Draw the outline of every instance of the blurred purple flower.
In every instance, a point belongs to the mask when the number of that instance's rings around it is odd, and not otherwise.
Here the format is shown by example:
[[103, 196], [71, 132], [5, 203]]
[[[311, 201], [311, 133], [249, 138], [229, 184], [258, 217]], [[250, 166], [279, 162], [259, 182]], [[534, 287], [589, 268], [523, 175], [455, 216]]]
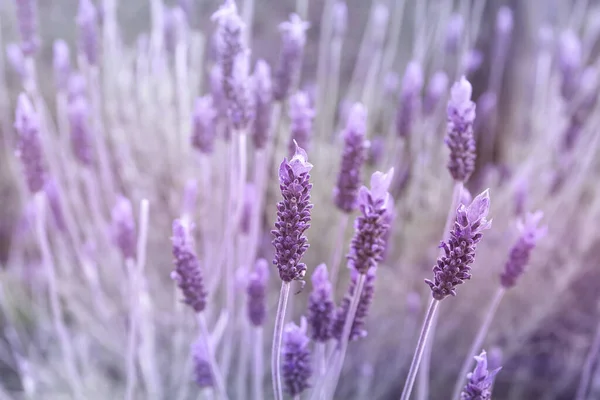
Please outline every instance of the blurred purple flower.
[[195, 383], [201, 388], [206, 388], [213, 387], [214, 383], [211, 366], [209, 360], [208, 353], [206, 347], [204, 338], [198, 338], [192, 345], [191, 349], [193, 365], [193, 375]]
[[56, 179], [50, 178], [46, 181], [44, 188], [48, 201], [50, 210], [57, 229], [62, 232], [66, 232], [66, 225], [59, 187]]
[[113, 241], [119, 249], [124, 259], [134, 259], [136, 255], [136, 240], [135, 223], [133, 213], [132, 205], [129, 199], [123, 196], [118, 196], [117, 200], [111, 211], [112, 227], [111, 225]]
[[423, 111], [425, 115], [431, 115], [436, 109], [438, 105], [441, 98], [446, 95], [446, 93], [448, 86], [448, 78], [447, 74], [443, 71], [439, 71], [434, 73], [430, 79], [429, 83], [427, 87], [423, 105]]
[[423, 84], [423, 73], [421, 65], [415, 61], [411, 61], [407, 66], [402, 82], [402, 87], [396, 121], [397, 134], [402, 138], [408, 137], [412, 132], [413, 125], [420, 111], [421, 103], [421, 92]]
[[290, 154], [294, 153], [296, 147], [295, 142], [302, 148], [308, 152], [310, 149], [310, 143], [312, 138], [313, 120], [315, 113], [310, 103], [309, 98], [305, 92], [298, 92], [290, 98], [289, 112], [291, 137], [290, 135], [289, 150]]
[[307, 319], [310, 327], [311, 337], [315, 342], [327, 342], [332, 336], [332, 325], [334, 317], [335, 307], [332, 291], [332, 286], [329, 280], [326, 264], [321, 264], [313, 271], [312, 278], [313, 289], [308, 300]]
[[87, 61], [90, 65], [96, 65], [98, 61], [99, 51], [98, 24], [98, 12], [91, 0], [80, 0], [77, 15], [77, 23], [80, 29], [79, 36], [81, 51], [85, 56]]
[[214, 144], [216, 137], [216, 119], [217, 113], [213, 106], [213, 100], [211, 96], [207, 95], [207, 96], [197, 98], [195, 101], [192, 117], [192, 128], [191, 143], [193, 147], [202, 153], [207, 154], [211, 154], [214, 149]]
[[18, 134], [18, 140], [17, 155], [20, 159], [23, 165], [24, 173], [28, 189], [33, 194], [42, 190], [45, 182], [46, 172], [44, 164], [42, 144], [40, 138], [40, 127], [39, 118], [30, 101], [25, 93], [21, 93], [18, 98], [14, 126]]
[[9, 43], [6, 47], [6, 53], [7, 59], [13, 70], [23, 81], [27, 76], [27, 71], [25, 63], [25, 58], [21, 47], [14, 43]]
[[254, 100], [253, 102], [255, 109], [254, 113], [253, 134], [253, 138], [254, 144], [257, 149], [264, 149], [269, 140], [271, 128], [272, 109], [273, 95], [272, 90], [271, 70], [268, 64], [263, 60], [258, 60], [255, 66], [253, 77]]
[[445, 51], [449, 53], [456, 53], [459, 49], [464, 29], [464, 20], [462, 15], [457, 13], [453, 13], [450, 17], [446, 30]]
[[475, 166], [476, 148], [473, 132], [473, 123], [475, 119], [475, 104], [471, 101], [472, 87], [470, 83], [463, 77], [459, 81], [454, 84], [451, 89], [451, 97], [448, 103], [447, 114], [447, 133], [445, 141], [450, 150], [450, 156], [448, 164], [448, 168], [452, 176], [455, 181], [466, 182], [474, 170]]
[[283, 356], [282, 365], [282, 378], [284, 390], [292, 396], [298, 396], [306, 389], [310, 387], [309, 381], [312, 374], [312, 364], [311, 355], [309, 347], [309, 339], [306, 333], [307, 324], [305, 318], [302, 318], [300, 327], [292, 322], [287, 324], [284, 330], [282, 356]]
[[247, 294], [248, 298], [247, 309], [248, 317], [253, 326], [262, 326], [266, 318], [266, 313], [267, 287], [269, 276], [268, 262], [264, 259], [260, 259], [256, 261], [255, 266], [249, 277], [247, 288]]
[[467, 375], [468, 382], [467, 383], [461, 394], [461, 400], [491, 400], [493, 382], [497, 373], [500, 371], [501, 367], [495, 369], [491, 371], [488, 371], [487, 360], [487, 356], [484, 350], [480, 355], [474, 357], [477, 363], [477, 364], [473, 372]]
[[71, 145], [73, 153], [78, 161], [85, 166], [91, 166], [93, 161], [93, 151], [90, 127], [88, 123], [89, 111], [89, 106], [85, 97], [83, 96], [79, 96], [68, 102], [68, 117], [70, 126], [71, 138]]
[[36, 0], [15, 0], [17, 21], [17, 24], [21, 38], [21, 48], [22, 52], [25, 56], [29, 56], [33, 55], [39, 46], [38, 32], [37, 13], [38, 12]]
[[347, 30], [348, 18], [348, 9], [346, 3], [343, 1], [334, 1], [332, 8], [332, 33], [333, 37], [340, 37], [344, 36]]
[[256, 186], [252, 183], [246, 183], [244, 191], [244, 195], [241, 218], [240, 219], [240, 230], [242, 234], [246, 235], [250, 234], [252, 217], [253, 212], [257, 211], [256, 209], [255, 211], [257, 200]]
[[68, 86], [69, 79], [71, 72], [70, 50], [67, 44], [62, 40], [55, 40], [53, 47], [53, 64], [55, 83], [56, 86], [59, 91], [66, 91]]
[[275, 100], [282, 101], [287, 97], [289, 92], [295, 88], [299, 76], [301, 65], [303, 52], [306, 40], [306, 31], [310, 24], [302, 19], [296, 14], [290, 14], [290, 20], [280, 24], [279, 28], [282, 34], [281, 41], [281, 51], [278, 64], [274, 74], [273, 93]]

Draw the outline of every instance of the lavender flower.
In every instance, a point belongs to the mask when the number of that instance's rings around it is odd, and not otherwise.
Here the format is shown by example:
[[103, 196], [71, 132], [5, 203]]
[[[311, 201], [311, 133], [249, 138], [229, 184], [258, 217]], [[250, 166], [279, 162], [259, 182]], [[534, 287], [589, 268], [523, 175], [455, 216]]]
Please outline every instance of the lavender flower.
[[55, 83], [58, 90], [63, 91], [67, 89], [71, 71], [70, 52], [68, 45], [62, 40], [58, 40], [54, 42], [53, 49], [53, 64]]
[[25, 56], [32, 56], [39, 47], [39, 41], [37, 35], [37, 0], [16, 0], [16, 5], [17, 23], [21, 39], [21, 50]]
[[192, 116], [192, 129], [191, 142], [192, 146], [202, 153], [207, 154], [211, 154], [214, 149], [214, 143], [216, 136], [216, 117], [217, 113], [213, 106], [213, 101], [211, 96], [206, 96], [195, 99], [194, 108]]
[[576, 92], [579, 81], [579, 76], [581, 72], [582, 66], [583, 51], [581, 42], [574, 32], [569, 29], [561, 34], [558, 45], [558, 61], [559, 67], [562, 77], [561, 93], [565, 99], [570, 99]]
[[289, 162], [285, 158], [279, 168], [279, 174], [280, 190], [284, 199], [277, 204], [277, 221], [272, 232], [274, 237], [273, 244], [275, 248], [275, 257], [273, 263], [278, 267], [280, 278], [285, 282], [302, 279], [306, 271], [306, 264], [299, 262], [309, 246], [307, 239], [304, 233], [310, 225], [310, 211], [313, 206], [310, 202], [310, 191], [313, 185], [309, 183], [309, 172], [313, 167], [307, 160], [307, 153], [300, 147], [296, 145], [296, 152]]
[[465, 75], [469, 76], [478, 70], [481, 66], [483, 62], [483, 56], [482, 52], [476, 49], [472, 49], [467, 52], [463, 61], [462, 66], [465, 71]]
[[400, 137], [405, 138], [411, 134], [412, 126], [420, 107], [420, 98], [423, 82], [423, 74], [421, 65], [415, 61], [408, 63], [402, 83], [402, 88], [400, 96], [400, 102], [396, 122], [397, 132]]
[[169, 52], [173, 53], [178, 43], [183, 42], [185, 39], [188, 28], [187, 25], [187, 19], [183, 10], [179, 7], [173, 7], [165, 12], [164, 32], [165, 40], [165, 46]]
[[198, 313], [203, 311], [206, 305], [206, 300], [207, 294], [205, 288], [203, 274], [197, 257], [193, 247], [193, 242], [188, 228], [181, 220], [175, 219], [173, 223], [172, 252], [174, 259], [175, 270], [171, 273], [171, 278], [176, 281], [182, 291], [184, 298], [183, 302], [191, 307]]
[[475, 166], [475, 140], [473, 134], [473, 123], [475, 119], [475, 105], [471, 100], [472, 88], [470, 83], [463, 76], [460, 81], [456, 82], [451, 89], [451, 97], [448, 103], [447, 116], [447, 135], [445, 141], [450, 150], [450, 158], [448, 164], [448, 168], [454, 180], [463, 182], [467, 181], [474, 170]]
[[309, 150], [312, 133], [312, 126], [315, 113], [310, 103], [308, 95], [304, 92], [298, 92], [290, 98], [289, 115], [291, 122], [290, 131], [291, 129], [291, 138], [289, 144], [290, 155], [294, 153], [296, 147], [295, 142], [297, 142], [299, 146], [307, 151]]
[[78, 96], [78, 97], [70, 101], [68, 105], [68, 115], [71, 133], [71, 146], [77, 160], [85, 166], [91, 166], [93, 159], [92, 138], [91, 140], [90, 129], [88, 124], [89, 108], [87, 101], [84, 96]]
[[445, 51], [449, 53], [456, 53], [459, 49], [461, 38], [463, 34], [464, 28], [464, 20], [462, 14], [455, 13], [450, 17], [446, 31]]
[[460, 204], [457, 210], [454, 226], [450, 233], [450, 237], [446, 242], [442, 242], [440, 246], [444, 251], [443, 255], [439, 257], [433, 269], [434, 275], [434, 280], [424, 280], [431, 287], [433, 299], [442, 300], [449, 295], [456, 296], [456, 286], [471, 278], [471, 265], [474, 260], [477, 243], [481, 240], [483, 231], [491, 227], [491, 222], [486, 219], [490, 206], [489, 190], [485, 190], [475, 198], [469, 206]]
[[467, 375], [468, 382], [467, 383], [461, 394], [461, 400], [491, 400], [493, 382], [497, 373], [500, 371], [501, 367], [495, 369], [491, 371], [488, 371], [487, 360], [487, 356], [484, 350], [480, 355], [474, 357], [477, 363], [477, 364], [473, 372]]
[[248, 183], [245, 185], [244, 196], [241, 218], [240, 219], [240, 229], [242, 233], [246, 235], [250, 234], [251, 227], [252, 215], [255, 210], [256, 206], [257, 196], [255, 185], [252, 183]]
[[233, 72], [230, 84], [230, 88], [231, 92], [228, 97], [228, 116], [231, 123], [232, 127], [238, 130], [242, 130], [246, 128], [253, 119], [253, 110], [249, 82], [249, 77], [248, 72], [249, 52], [244, 52], [237, 55], [234, 60]]
[[448, 84], [448, 78], [447, 74], [443, 71], [438, 71], [432, 75], [427, 88], [423, 104], [423, 111], [425, 115], [431, 115], [436, 109], [440, 100], [445, 94], [447, 90]]
[[263, 60], [258, 60], [255, 66], [253, 78], [254, 86], [254, 105], [255, 109], [254, 113], [255, 117], [253, 125], [253, 138], [254, 144], [257, 149], [263, 149], [266, 145], [269, 139], [271, 127], [272, 107], [273, 96], [272, 89], [271, 70], [268, 64]]
[[193, 375], [195, 383], [201, 388], [206, 388], [213, 387], [214, 383], [211, 366], [209, 360], [207, 349], [203, 339], [199, 337], [193, 344], [191, 349], [193, 365]]
[[355, 223], [355, 233], [352, 239], [348, 256], [348, 263], [350, 268], [355, 269], [358, 273], [365, 274], [373, 267], [376, 267], [381, 260], [385, 249], [385, 245], [384, 236], [390, 226], [386, 223], [386, 213], [390, 212], [392, 207], [392, 200], [388, 191], [393, 175], [393, 168], [386, 174], [375, 172], [371, 178], [371, 188], [370, 190], [363, 186], [359, 192], [358, 201], [358, 205], [362, 215], [356, 218]]
[[367, 111], [362, 104], [358, 103], [352, 107], [349, 115], [345, 131], [343, 132], [344, 146], [340, 172], [338, 176], [337, 184], [334, 190], [334, 202], [339, 209], [346, 213], [349, 213], [356, 209], [358, 192], [362, 179], [361, 174], [361, 170], [365, 161], [368, 144], [365, 140]]
[[6, 47], [6, 53], [7, 59], [12, 68], [17, 75], [24, 81], [27, 76], [27, 72], [24, 55], [21, 47], [14, 43], [9, 43]]
[[113, 240], [121, 252], [122, 256], [126, 259], [134, 259], [136, 254], [136, 241], [135, 224], [131, 202], [125, 197], [119, 196], [111, 212], [112, 224], [112, 232]]
[[68, 82], [68, 100], [72, 101], [82, 96], [86, 96], [87, 87], [87, 83], [85, 77], [81, 74], [75, 73], [70, 75]]
[[219, 118], [224, 118], [227, 114], [227, 101], [223, 89], [223, 75], [221, 67], [216, 63], [211, 69], [209, 76], [210, 91], [213, 104]]
[[81, 50], [85, 56], [87, 61], [91, 65], [96, 65], [98, 61], [99, 48], [98, 37], [98, 12], [91, 0], [80, 0], [77, 16], [77, 21], [80, 31], [80, 42]]
[[18, 99], [14, 126], [18, 134], [18, 142], [17, 155], [21, 160], [27, 185], [30, 192], [34, 194], [42, 190], [45, 182], [46, 171], [44, 165], [42, 144], [40, 140], [40, 129], [39, 118], [27, 96], [23, 92]]
[[284, 333], [282, 354], [283, 358], [282, 369], [282, 377], [284, 390], [292, 396], [300, 395], [304, 390], [310, 387], [309, 380], [312, 374], [312, 366], [311, 355], [309, 347], [309, 339], [306, 333], [306, 319], [303, 317], [300, 327], [292, 322], [286, 325]]
[[329, 280], [326, 264], [320, 264], [314, 271], [312, 275], [313, 289], [309, 298], [307, 315], [308, 323], [311, 329], [311, 338], [316, 342], [327, 342], [332, 336], [332, 324], [334, 316], [335, 308], [332, 291], [332, 286]]
[[513, 287], [516, 283], [517, 279], [522, 275], [526, 266], [529, 261], [531, 251], [535, 248], [538, 240], [545, 236], [547, 232], [547, 226], [537, 227], [544, 215], [540, 210], [534, 213], [529, 213], [524, 217], [524, 221], [519, 221], [518, 226], [521, 235], [510, 251], [509, 258], [505, 266], [505, 270], [500, 277], [502, 286], [506, 288]]
[[280, 101], [284, 100], [288, 95], [289, 91], [296, 86], [299, 75], [301, 66], [303, 51], [306, 40], [306, 31], [310, 24], [302, 20], [297, 14], [290, 14], [290, 20], [280, 24], [279, 28], [282, 33], [280, 58], [274, 76], [274, 86], [273, 93], [275, 100]]
[[266, 308], [267, 286], [269, 277], [268, 262], [264, 259], [260, 259], [256, 261], [254, 270], [250, 275], [247, 288], [248, 304], [247, 312], [250, 322], [255, 326], [262, 326], [266, 318]]
[[[356, 313], [351, 327], [349, 340], [354, 341], [363, 338], [367, 336], [367, 332], [365, 328], [367, 315], [374, 296], [374, 286], [377, 268], [373, 267], [368, 270], [359, 301]], [[336, 316], [332, 327], [333, 335], [338, 341], [341, 340], [345, 322], [356, 287], [359, 274], [355, 269], [351, 269], [351, 281], [346, 294], [341, 304], [336, 311]]]
[[60, 197], [60, 193], [57, 181], [51, 178], [47, 180], [44, 187], [44, 191], [47, 197], [50, 210], [57, 229], [62, 232], [64, 232], [67, 230], [66, 225], [64, 214]]
[[369, 143], [367, 162], [369, 166], [375, 166], [381, 163], [385, 153], [385, 145], [386, 147], [385, 139], [381, 136], [377, 136], [370, 140]]
[[340, 37], [344, 36], [347, 30], [348, 10], [346, 3], [343, 1], [335, 1], [332, 7], [332, 33], [333, 37]]

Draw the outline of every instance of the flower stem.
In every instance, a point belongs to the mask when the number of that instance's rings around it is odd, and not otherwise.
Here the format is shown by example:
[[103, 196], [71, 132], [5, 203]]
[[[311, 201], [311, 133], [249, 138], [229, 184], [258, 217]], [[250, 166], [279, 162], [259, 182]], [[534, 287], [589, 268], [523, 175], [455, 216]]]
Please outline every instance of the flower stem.
[[346, 229], [348, 222], [348, 214], [343, 213], [339, 220], [335, 246], [334, 252], [332, 256], [331, 269], [331, 282], [334, 288], [336, 286], [341, 260], [342, 252], [344, 244], [344, 237]]
[[253, 378], [253, 391], [255, 400], [260, 400], [264, 398], [263, 387], [264, 366], [263, 351], [263, 327], [256, 327], [254, 330], [255, 335], [254, 342], [254, 354], [253, 361], [254, 359]]
[[414, 384], [421, 359], [426, 345], [429, 332], [432, 323], [437, 309], [439, 305], [439, 300], [432, 299], [428, 308], [427, 312], [421, 331], [416, 348], [405, 384], [401, 397], [401, 400], [409, 400]]
[[130, 319], [127, 343], [126, 364], [126, 383], [125, 400], [132, 400], [134, 396], [136, 384], [136, 362], [138, 326], [139, 305], [138, 298], [138, 287], [135, 274], [135, 263], [133, 259], [130, 258], [126, 260], [126, 267], [129, 278], [129, 294], [130, 302], [129, 319]]
[[593, 365], [598, 358], [598, 354], [600, 353], [600, 324], [599, 324], [596, 331], [595, 337], [584, 364], [581, 378], [579, 386], [577, 392], [576, 396], [576, 400], [584, 400], [586, 397], [587, 391], [590, 383]]
[[210, 337], [204, 313], [202, 312], [197, 314], [197, 318], [200, 331], [200, 336], [204, 342], [205, 347], [207, 351], [208, 359], [211, 369], [219, 399], [224, 400], [228, 399], [225, 384], [223, 378], [216, 361], [213, 344]]
[[452, 399], [458, 399], [464, 384], [464, 380], [472, 365], [474, 356], [481, 350], [481, 348], [494, 317], [497, 309], [502, 299], [505, 292], [504, 288], [500, 286], [490, 304], [484, 320], [467, 354], [463, 363], [453, 390]]
[[283, 393], [281, 379], [281, 353], [282, 337], [285, 318], [285, 314], [290, 290], [290, 283], [288, 282], [282, 281], [274, 329], [272, 351], [272, 361], [271, 365], [272, 369], [272, 378], [275, 400], [283, 400]]

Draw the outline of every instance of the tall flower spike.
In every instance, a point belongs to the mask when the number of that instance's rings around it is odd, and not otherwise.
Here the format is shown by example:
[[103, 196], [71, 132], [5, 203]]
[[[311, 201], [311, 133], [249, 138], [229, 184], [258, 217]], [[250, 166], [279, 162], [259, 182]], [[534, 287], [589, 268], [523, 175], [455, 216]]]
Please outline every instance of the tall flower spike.
[[496, 375], [500, 371], [501, 367], [495, 369], [491, 371], [488, 371], [487, 360], [487, 356], [484, 350], [480, 355], [474, 357], [477, 363], [473, 372], [467, 375], [468, 382], [467, 383], [461, 394], [461, 400], [491, 400], [492, 390], [493, 383]]
[[89, 107], [86, 98], [83, 96], [78, 96], [69, 102], [68, 107], [68, 115], [71, 133], [71, 144], [72, 150], [78, 161], [85, 166], [90, 166], [93, 161], [93, 156], [92, 139], [90, 133], [90, 128], [88, 123]]
[[490, 207], [489, 190], [485, 190], [475, 198], [469, 206], [460, 204], [457, 210], [454, 226], [450, 233], [450, 237], [446, 242], [442, 242], [440, 246], [445, 253], [438, 258], [437, 262], [433, 269], [434, 280], [424, 280], [431, 287], [433, 299], [442, 300], [449, 295], [456, 296], [456, 286], [471, 278], [471, 266], [474, 260], [477, 245], [482, 237], [483, 231], [491, 228], [491, 220], [486, 220]]
[[281, 44], [281, 51], [278, 64], [274, 76], [274, 90], [273, 92], [275, 100], [280, 101], [284, 100], [292, 89], [296, 86], [301, 67], [302, 57], [306, 39], [306, 31], [310, 25], [308, 22], [304, 21], [296, 14], [292, 14], [289, 21], [281, 23], [279, 27], [282, 33]]
[[[365, 328], [369, 309], [373, 299], [375, 286], [374, 288], [377, 267], [373, 267], [367, 272], [365, 281], [351, 329], [349, 340], [354, 341], [367, 336], [367, 332]], [[335, 320], [333, 326], [333, 335], [337, 340], [341, 340], [344, 326], [349, 309], [354, 293], [358, 279], [359, 273], [353, 269], [351, 271], [351, 281], [347, 292], [340, 306], [337, 310]]]
[[450, 173], [455, 181], [466, 182], [475, 169], [476, 148], [475, 141], [473, 134], [473, 125], [475, 118], [475, 103], [471, 102], [472, 86], [463, 76], [459, 81], [454, 84], [451, 89], [451, 97], [448, 103], [447, 114], [447, 133], [445, 141], [450, 150], [450, 155], [448, 166]]
[[253, 138], [254, 144], [257, 149], [263, 149], [269, 141], [271, 126], [272, 103], [273, 99], [271, 73], [271, 70], [268, 64], [263, 60], [258, 60], [255, 66], [253, 78], [253, 83], [254, 97], [253, 101], [255, 109], [254, 114], [255, 117], [253, 125]]
[[350, 245], [349, 253], [347, 257], [349, 267], [362, 274], [366, 274], [372, 267], [376, 267], [382, 259], [385, 248], [385, 242], [384, 237], [389, 227], [386, 221], [386, 213], [391, 212], [392, 204], [392, 200], [388, 191], [393, 175], [393, 168], [386, 174], [379, 172], [372, 174], [370, 190], [363, 186], [359, 191], [358, 204], [361, 214], [356, 218], [354, 226], [355, 232]]
[[53, 64], [55, 84], [58, 90], [63, 91], [67, 89], [71, 71], [70, 52], [68, 45], [62, 40], [58, 40], [54, 42], [53, 49]]
[[253, 326], [262, 326], [266, 318], [266, 309], [267, 287], [269, 276], [268, 262], [264, 259], [260, 259], [256, 261], [253, 273], [251, 273], [248, 281], [247, 292], [248, 299], [247, 308], [248, 317]]
[[39, 46], [39, 40], [37, 34], [37, 0], [16, 0], [16, 5], [17, 23], [21, 39], [21, 49], [24, 55], [29, 56], [33, 55]]
[[177, 219], [173, 221], [172, 252], [174, 259], [174, 264], [175, 270], [171, 273], [171, 278], [176, 281], [182, 291], [184, 298], [183, 302], [191, 307], [198, 313], [203, 311], [206, 305], [206, 301], [207, 293], [205, 289], [203, 274], [201, 269], [200, 264], [193, 247], [193, 241], [189, 232], [190, 228], [181, 221]]
[[541, 210], [534, 213], [529, 213], [525, 216], [523, 221], [519, 221], [518, 226], [521, 235], [512, 248], [504, 270], [500, 277], [501, 283], [503, 287], [508, 288], [513, 287], [516, 283], [518, 279], [524, 272], [525, 268], [528, 264], [531, 252], [535, 247], [539, 239], [545, 236], [547, 232], [547, 226], [537, 227], [543, 217]]
[[230, 88], [231, 92], [227, 102], [228, 108], [228, 116], [233, 128], [240, 130], [246, 129], [253, 119], [253, 111], [250, 88], [249, 67], [249, 51], [244, 51], [236, 56], [234, 60], [233, 71], [232, 77], [230, 83]]
[[283, 386], [285, 391], [292, 396], [298, 396], [306, 389], [310, 387], [309, 381], [312, 374], [312, 366], [311, 355], [309, 347], [309, 339], [306, 334], [307, 326], [306, 320], [303, 316], [300, 327], [292, 322], [286, 325], [284, 333], [282, 354], [283, 358], [282, 371]]
[[423, 82], [423, 73], [421, 65], [415, 61], [408, 63], [402, 83], [402, 88], [400, 96], [400, 100], [396, 122], [397, 131], [399, 136], [405, 138], [411, 134], [413, 124], [418, 112], [420, 108], [420, 99]]
[[91, 0], [80, 0], [77, 16], [77, 23], [80, 29], [79, 36], [81, 51], [85, 55], [87, 62], [91, 65], [96, 65], [98, 61], [99, 50], [98, 27], [98, 12]]
[[40, 191], [44, 187], [46, 172], [43, 157], [43, 151], [40, 136], [40, 131], [39, 118], [27, 96], [23, 93], [19, 95], [17, 104], [15, 122], [14, 126], [18, 134], [18, 142], [17, 155], [21, 160], [28, 189], [34, 194]]
[[425, 115], [431, 115], [436, 109], [440, 100], [446, 93], [448, 85], [448, 78], [447, 74], [443, 71], [439, 71], [434, 73], [431, 78], [427, 87], [423, 105], [423, 111]]
[[13, 70], [21, 79], [21, 80], [25, 81], [27, 77], [27, 73], [26, 64], [23, 52], [20, 46], [14, 43], [9, 43], [6, 47], [6, 55], [8, 63], [10, 64]]
[[197, 98], [194, 104], [194, 108], [192, 116], [192, 128], [191, 143], [193, 147], [202, 153], [207, 154], [211, 154], [214, 149], [214, 144], [216, 137], [216, 119], [217, 113], [213, 106], [213, 101], [212, 97], [207, 95], [207, 96]]
[[313, 166], [308, 162], [306, 152], [300, 147], [296, 145], [296, 152], [289, 162], [285, 158], [279, 168], [279, 178], [280, 188], [283, 199], [277, 205], [277, 221], [272, 232], [274, 238], [272, 243], [275, 248], [275, 257], [273, 263], [278, 267], [280, 278], [285, 282], [302, 279], [306, 271], [306, 264], [299, 262], [309, 246], [304, 232], [309, 228], [311, 218], [310, 211], [313, 206], [310, 202], [310, 192], [312, 185], [309, 181], [309, 172]]
[[290, 130], [291, 132], [291, 136], [289, 144], [289, 150], [290, 154], [294, 153], [296, 146], [295, 142], [302, 148], [309, 151], [312, 134], [312, 130], [313, 120], [315, 113], [310, 103], [308, 95], [304, 92], [298, 92], [290, 98], [289, 115], [291, 122]]
[[193, 365], [193, 375], [195, 383], [201, 388], [213, 387], [214, 383], [211, 366], [209, 360], [208, 353], [203, 339], [199, 337], [192, 345], [191, 349]]
[[449, 53], [456, 53], [459, 49], [464, 29], [464, 20], [461, 14], [456, 13], [452, 15], [451, 14], [446, 31], [445, 51]]
[[349, 115], [345, 131], [342, 133], [344, 142], [344, 147], [342, 157], [341, 167], [336, 186], [334, 190], [334, 202], [339, 209], [346, 213], [350, 213], [356, 209], [358, 192], [362, 181], [361, 171], [366, 158], [366, 151], [369, 143], [365, 140], [367, 112], [362, 104], [356, 103], [352, 108]]
[[132, 203], [125, 197], [119, 196], [111, 212], [112, 226], [111, 225], [113, 241], [121, 252], [122, 256], [126, 259], [131, 259], [135, 258], [136, 248], [136, 240], [135, 223], [133, 215]]
[[312, 278], [313, 289], [310, 295], [308, 304], [307, 317], [310, 328], [310, 336], [316, 342], [327, 342], [332, 336], [332, 325], [334, 317], [335, 307], [332, 291], [332, 286], [329, 280], [326, 264], [321, 264], [313, 271]]

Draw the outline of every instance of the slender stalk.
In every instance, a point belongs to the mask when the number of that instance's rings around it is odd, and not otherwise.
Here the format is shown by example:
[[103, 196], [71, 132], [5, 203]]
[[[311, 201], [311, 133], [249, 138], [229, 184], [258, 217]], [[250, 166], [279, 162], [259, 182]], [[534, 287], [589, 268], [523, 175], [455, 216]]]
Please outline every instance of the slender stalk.
[[331, 269], [331, 283], [335, 287], [337, 280], [340, 267], [344, 244], [344, 238], [349, 218], [348, 214], [344, 213], [340, 216], [338, 223], [338, 227], [334, 252], [332, 256]]
[[254, 336], [255, 336], [253, 345], [254, 353], [253, 359], [254, 363], [253, 374], [253, 386], [254, 400], [262, 400], [264, 397], [263, 383], [264, 369], [263, 346], [264, 339], [263, 328], [261, 327], [256, 327], [254, 330]]
[[[332, 34], [332, 25], [331, 20], [333, 0], [325, 0], [320, 26], [321, 28], [321, 33], [319, 36], [319, 55], [317, 61], [317, 89], [319, 94], [316, 99], [317, 103], [316, 109], [321, 110], [325, 109], [327, 104], [328, 82], [327, 75], [328, 67], [327, 60], [329, 59], [330, 43], [330, 38]], [[326, 118], [324, 112], [319, 112], [316, 117], [317, 123], [317, 135], [321, 137], [326, 133]]]
[[282, 337], [285, 318], [286, 309], [288, 301], [290, 286], [289, 282], [282, 281], [276, 317], [273, 337], [271, 366], [272, 368], [272, 380], [275, 400], [283, 400], [283, 394], [281, 378], [281, 353]]
[[326, 392], [330, 394], [332, 398], [335, 392], [342, 370], [346, 354], [352, 327], [358, 307], [366, 278], [366, 274], [359, 274], [356, 284], [355, 290], [345, 320], [339, 345], [339, 354], [333, 365], [332, 372], [334, 374], [329, 384], [329, 388]]
[[316, 342], [315, 345], [315, 367], [317, 380], [321, 379], [321, 377], [325, 374], [326, 370], [326, 343]]
[[428, 337], [431, 325], [439, 305], [439, 300], [432, 299], [428, 308], [427, 312], [421, 331], [416, 348], [405, 384], [400, 400], [409, 400], [420, 364]]
[[576, 396], [576, 400], [585, 400], [586, 396], [590, 383], [594, 361], [598, 360], [598, 356], [600, 352], [600, 324], [599, 324], [596, 331], [595, 337], [584, 364], [581, 378], [577, 392]]
[[75, 398], [84, 398], [81, 383], [81, 378], [77, 370], [75, 354], [72, 345], [72, 340], [69, 336], [69, 333], [63, 319], [63, 315], [58, 286], [55, 267], [53, 262], [45, 225], [45, 220], [47, 200], [45, 196], [44, 192], [38, 192], [35, 197], [36, 211], [35, 219], [36, 225], [36, 234], [42, 257], [42, 262], [46, 272], [48, 282], [48, 292], [53, 321], [64, 361], [70, 388]]
[[129, 315], [130, 323], [127, 342], [126, 365], [126, 381], [125, 400], [131, 400], [134, 398], [135, 390], [137, 382], [136, 363], [138, 324], [139, 307], [138, 298], [138, 289], [136, 277], [135, 261], [130, 258], [126, 260], [126, 267], [129, 277], [129, 294], [130, 308]]
[[215, 382], [216, 390], [219, 395], [219, 399], [225, 400], [228, 399], [226, 388], [223, 377], [221, 373], [217, 364], [214, 352], [214, 347], [210, 337], [204, 313], [202, 312], [197, 314], [197, 318], [201, 337], [204, 342], [205, 347], [207, 351], [208, 359], [211, 366], [211, 371]]
[[489, 306], [489, 307], [483, 322], [467, 354], [463, 363], [453, 390], [453, 394], [451, 399], [459, 399], [460, 394], [463, 387], [465, 378], [473, 363], [473, 358], [481, 349], [481, 348], [494, 317], [497, 309], [504, 295], [505, 290], [502, 286], [497, 291]]

